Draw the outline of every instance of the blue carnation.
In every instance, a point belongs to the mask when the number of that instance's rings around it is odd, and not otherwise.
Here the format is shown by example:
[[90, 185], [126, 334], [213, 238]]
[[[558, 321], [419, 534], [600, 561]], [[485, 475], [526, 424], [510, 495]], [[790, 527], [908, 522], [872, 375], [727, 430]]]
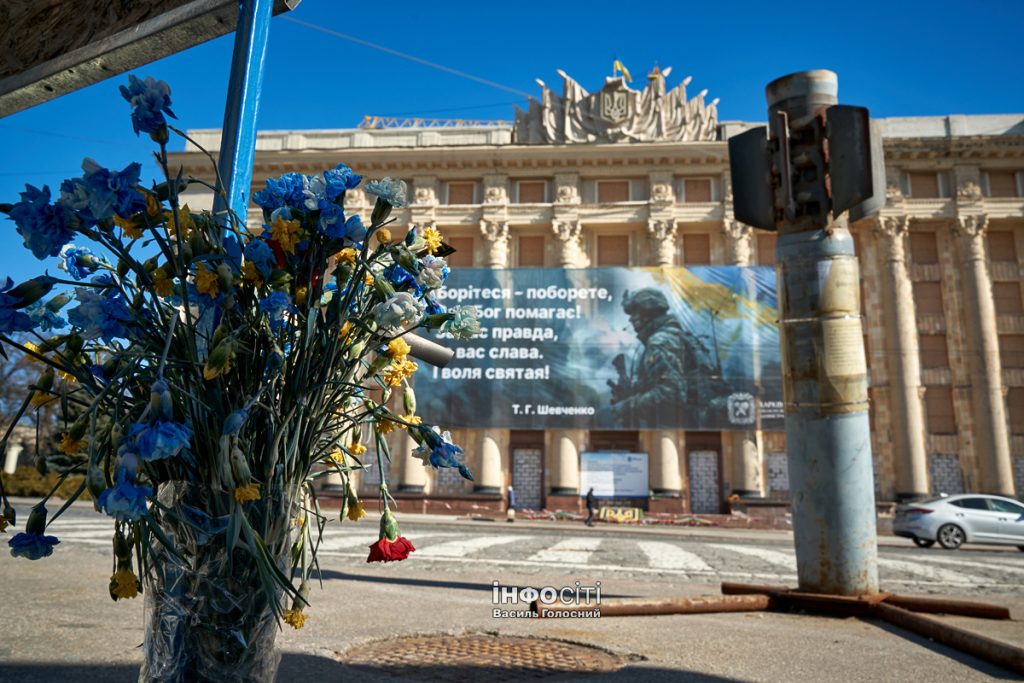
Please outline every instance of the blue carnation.
[[421, 445], [414, 451], [413, 455], [436, 468], [448, 467], [457, 469], [464, 478], [472, 480], [473, 478], [469, 470], [457, 457], [464, 452], [460, 447], [451, 442], [450, 433], [446, 432], [442, 435], [427, 426], [419, 426], [417, 430], [422, 440]]
[[318, 224], [320, 231], [326, 236], [331, 239], [341, 239], [345, 237], [346, 233], [346, 223], [344, 213], [342, 207], [332, 202], [325, 200], [320, 200], [318, 206], [320, 213]]
[[152, 497], [153, 491], [151, 487], [143, 485], [137, 485], [134, 480], [134, 476], [128, 467], [120, 466], [117, 472], [115, 485], [101, 492], [97, 500], [97, 504], [105, 513], [119, 521], [137, 521], [148, 514], [148, 498]]
[[437, 315], [446, 313], [446, 308], [441, 304], [433, 300], [428, 299], [427, 302], [426, 315]]
[[134, 423], [129, 427], [128, 436], [130, 447], [137, 453], [139, 458], [145, 461], [158, 460], [176, 456], [190, 443], [194, 432], [184, 424], [169, 421], [159, 420], [152, 423]]
[[271, 329], [277, 330], [285, 325], [285, 314], [294, 310], [289, 296], [283, 292], [275, 291], [259, 302], [260, 310], [267, 314]]
[[326, 182], [326, 198], [333, 201], [347, 190], [357, 187], [362, 180], [362, 176], [354, 173], [351, 168], [341, 162], [332, 169], [323, 172], [323, 176]]
[[103, 167], [91, 158], [86, 158], [81, 165], [85, 173], [81, 178], [67, 180], [62, 183], [59, 203], [69, 209], [74, 211], [88, 224], [114, 219], [115, 214], [124, 217], [128, 217], [146, 208], [146, 200], [137, 190], [140, 181], [141, 167], [140, 163], [131, 163], [121, 171], [112, 171]]
[[132, 311], [119, 291], [112, 289], [101, 293], [92, 288], [77, 288], [78, 307], [68, 311], [68, 319], [71, 324], [81, 329], [81, 336], [85, 339], [94, 339], [101, 338], [109, 344], [116, 338], [126, 338], [133, 319]]
[[345, 230], [344, 237], [356, 243], [360, 242], [366, 237], [367, 231], [359, 215], [355, 214], [348, 218], [345, 224]]
[[21, 302], [15, 297], [5, 293], [15, 285], [8, 276], [0, 285], [0, 333], [7, 334], [20, 331], [29, 331], [33, 329], [34, 323], [30, 316], [20, 310], [16, 310]]
[[58, 204], [50, 204], [50, 189], [45, 184], [41, 190], [31, 185], [26, 185], [26, 191], [20, 194], [22, 200], [13, 205], [8, 213], [10, 219], [15, 221], [18, 233], [22, 235], [25, 247], [31, 250], [34, 256], [41, 260], [49, 256], [57, 256], [64, 245], [71, 241], [73, 234], [68, 225], [72, 215], [68, 209]]
[[164, 114], [176, 119], [177, 118], [171, 110], [170, 87], [164, 82], [148, 77], [143, 81], [133, 75], [129, 75], [129, 85], [120, 87], [121, 94], [131, 105], [133, 109], [131, 117], [134, 130], [137, 135], [141, 132], [152, 133], [157, 131], [166, 124]]
[[272, 212], [283, 207], [300, 208], [304, 205], [305, 197], [303, 192], [305, 176], [299, 173], [292, 172], [284, 174], [278, 178], [271, 178], [266, 180], [266, 188], [253, 194], [252, 200], [262, 208]]
[[[62, 329], [67, 326], [67, 321], [55, 312], [41, 301], [25, 308], [24, 311], [28, 316], [33, 326], [45, 332]], [[0, 319], [2, 319], [2, 304], [0, 304]], [[2, 295], [0, 295], [0, 300], [2, 300]], [[0, 329], [2, 329], [2, 324], [0, 324]]]
[[76, 280], [81, 280], [94, 274], [100, 262], [87, 247], [77, 247], [70, 244], [63, 247], [60, 253], [61, 260], [57, 267], [66, 271]]
[[54, 546], [60, 543], [59, 539], [53, 536], [27, 532], [21, 532], [9, 540], [10, 553], [14, 557], [22, 557], [32, 560], [37, 560], [52, 555]]
[[402, 208], [408, 205], [407, 196], [407, 186], [405, 182], [399, 179], [393, 179], [386, 177], [381, 180], [368, 182], [363, 190], [368, 194], [373, 195], [395, 208]]
[[244, 255], [246, 260], [253, 263], [259, 272], [265, 277], [269, 276], [276, 262], [276, 258], [271, 248], [264, 240], [256, 238], [247, 243], [244, 249]]
[[423, 292], [415, 277], [404, 268], [397, 264], [392, 264], [383, 270], [383, 274], [394, 287], [397, 290], [412, 290], [416, 297], [422, 296]]

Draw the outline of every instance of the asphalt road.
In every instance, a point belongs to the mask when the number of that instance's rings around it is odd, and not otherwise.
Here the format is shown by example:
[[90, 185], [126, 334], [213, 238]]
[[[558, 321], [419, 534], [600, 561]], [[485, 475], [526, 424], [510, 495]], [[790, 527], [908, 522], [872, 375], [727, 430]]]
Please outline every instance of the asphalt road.
[[[692, 528], [583, 526], [579, 523], [476, 521], [400, 514], [402, 531], [418, 548], [406, 562], [366, 564], [367, 546], [378, 537], [373, 513], [359, 523], [329, 524], [320, 555], [324, 582], [313, 590], [307, 626], [299, 632], [287, 628], [278, 640], [285, 654], [279, 680], [392, 680], [372, 672], [348, 670], [337, 661], [367, 643], [415, 634], [491, 633], [560, 639], [606, 648], [629, 663], [614, 680], [821, 680], [880, 681], [896, 679], [962, 681], [1014, 679], [1007, 671], [876, 622], [796, 614], [750, 613], [583, 619], [494, 619], [491, 582], [522, 587], [592, 585], [600, 580], [604, 598], [715, 595], [721, 581], [796, 585], [792, 536], [785, 532]], [[137, 678], [143, 617], [143, 600], [111, 602], [106, 592], [111, 571], [110, 522], [85, 507], [75, 507], [50, 529], [63, 540], [52, 557], [35, 563], [0, 555], [0, 681], [131, 681]], [[1015, 621], [991, 622], [948, 617], [943, 619], [1013, 644], [1024, 644], [1024, 554], [1013, 548], [966, 546], [958, 551], [916, 548], [907, 540], [881, 537], [879, 555], [882, 587], [888, 591], [982, 600], [1011, 606]], [[483, 670], [470, 678], [489, 680], [498, 672]]]

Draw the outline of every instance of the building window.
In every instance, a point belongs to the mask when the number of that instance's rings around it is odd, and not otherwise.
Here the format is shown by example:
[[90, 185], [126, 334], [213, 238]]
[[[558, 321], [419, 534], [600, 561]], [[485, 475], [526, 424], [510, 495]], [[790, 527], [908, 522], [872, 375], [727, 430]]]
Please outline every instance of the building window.
[[627, 180], [609, 180], [607, 181], [598, 181], [597, 185], [598, 203], [604, 203], [625, 202], [630, 200], [630, 182]]
[[914, 264], [925, 265], [931, 265], [939, 263], [937, 240], [936, 234], [931, 232], [912, 232], [909, 237], [911, 257]]
[[520, 236], [518, 239], [518, 248], [517, 265], [521, 267], [543, 267], [545, 260], [545, 237], [541, 235], [535, 236]]
[[996, 313], [1002, 315], [1016, 315], [1021, 314], [1024, 310], [1022, 303], [1021, 291], [1019, 282], [993, 282], [992, 289]]
[[757, 263], [761, 265], [775, 265], [776, 235], [772, 234], [756, 234]]
[[447, 203], [451, 205], [475, 204], [475, 188], [476, 184], [472, 182], [450, 182], [447, 186]]
[[473, 253], [474, 249], [474, 237], [450, 237], [445, 239], [446, 243], [450, 245], [455, 251], [446, 257], [448, 264], [454, 267], [473, 267], [474, 263]]
[[1007, 402], [1009, 418], [1009, 424], [1011, 433], [1015, 435], [1024, 435], [1024, 387], [1010, 387], [1007, 393]]
[[942, 188], [939, 174], [934, 172], [929, 173], [923, 172], [908, 172], [909, 196], [915, 199], [938, 198], [942, 196], [941, 192]]
[[705, 178], [688, 178], [683, 180], [683, 202], [690, 203], [709, 202], [713, 201], [712, 196], [712, 188], [711, 179]]
[[1024, 335], [1018, 334], [1004, 334], [999, 336], [1000, 360], [1003, 368], [1024, 368]]
[[599, 235], [597, 238], [597, 257], [596, 261], [598, 266], [628, 266], [630, 263], [630, 244], [628, 235]]
[[1020, 189], [1018, 183], [1018, 174], [1013, 171], [987, 171], [984, 175], [987, 187], [987, 196], [992, 197], [1016, 197], [1020, 196]]
[[1008, 230], [994, 230], [988, 232], [987, 239], [988, 243], [989, 257], [992, 262], [1003, 262], [1016, 263], [1018, 260], [1015, 242], [1014, 233]]
[[546, 187], [547, 183], [544, 181], [518, 181], [518, 192], [517, 199], [518, 203], [544, 203], [547, 201], [546, 196]]
[[939, 368], [949, 368], [947, 343], [945, 335], [919, 335], [919, 346], [921, 366], [926, 369]]
[[929, 433], [942, 435], [957, 434], [957, 428], [952, 393], [952, 389], [947, 386], [927, 386], [925, 394], [925, 401], [928, 429]]
[[710, 252], [710, 236], [706, 234], [689, 234], [683, 236], [683, 264], [688, 265], [710, 265], [711, 261]]
[[942, 294], [941, 283], [937, 282], [930, 282], [920, 281], [918, 282], [913, 282], [913, 294], [918, 313], [924, 315], [944, 315], [943, 299]]

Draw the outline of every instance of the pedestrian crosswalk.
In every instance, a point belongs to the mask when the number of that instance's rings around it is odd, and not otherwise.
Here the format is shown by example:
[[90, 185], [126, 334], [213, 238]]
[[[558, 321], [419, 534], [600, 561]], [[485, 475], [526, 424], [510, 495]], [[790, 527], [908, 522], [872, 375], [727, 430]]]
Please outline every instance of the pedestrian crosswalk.
[[[592, 534], [566, 536], [562, 529], [525, 529], [521, 533], [439, 526], [431, 529], [406, 529], [406, 534], [418, 549], [412, 557], [416, 567], [445, 562], [450, 567], [488, 566], [573, 572], [672, 575], [712, 582], [740, 580], [793, 584], [796, 579], [796, 557], [789, 545], [769, 541], [724, 543], [693, 538], [675, 538], [662, 535], [617, 537]], [[1016, 588], [1024, 578], [1024, 557], [1001, 552], [952, 556], [942, 551], [880, 547], [878, 562], [881, 583], [888, 586]], [[378, 539], [377, 525], [347, 524], [340, 527], [328, 525], [319, 548], [322, 566], [330, 562], [365, 561], [368, 547]], [[110, 550], [112, 526], [109, 520], [62, 519], [49, 529], [65, 545]]]

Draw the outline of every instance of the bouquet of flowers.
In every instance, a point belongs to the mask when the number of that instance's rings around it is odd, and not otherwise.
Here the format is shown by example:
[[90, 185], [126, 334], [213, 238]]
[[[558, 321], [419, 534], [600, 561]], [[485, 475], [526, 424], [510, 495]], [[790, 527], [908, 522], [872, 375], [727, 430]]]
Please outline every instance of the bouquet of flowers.
[[[409, 379], [417, 369], [407, 334], [414, 329], [440, 330], [463, 339], [479, 331], [475, 308], [444, 308], [432, 299], [449, 274], [440, 233], [413, 227], [401, 238], [388, 230], [391, 209], [406, 205], [406, 184], [389, 178], [364, 184], [364, 192], [377, 197], [369, 224], [343, 211], [345, 192], [360, 185], [362, 178], [342, 163], [318, 175], [284, 174], [252, 197], [265, 217], [262, 229], [246, 230], [238, 218], [191, 212], [178, 198], [186, 184], [199, 181], [223, 196], [220, 184], [184, 178], [168, 169], [167, 144], [171, 133], [188, 137], [170, 125], [170, 90], [164, 82], [132, 78], [120, 92], [131, 105], [134, 129], [155, 141], [165, 181], [143, 188], [138, 163], [114, 172], [87, 158], [81, 177], [63, 181], [58, 197], [29, 185], [17, 203], [0, 205], [37, 259], [57, 257], [71, 280], [45, 274], [17, 285], [0, 277], [0, 344], [19, 349], [40, 363], [39, 377], [27, 393], [15, 423], [32, 407], [57, 402], [62, 439], [57, 453], [37, 453], [51, 471], [86, 474], [75, 498], [88, 488], [98, 510], [114, 518], [111, 598], [130, 599], [146, 588], [150, 607], [142, 678], [149, 680], [261, 680], [273, 677], [278, 659], [272, 644], [281, 620], [301, 628], [325, 517], [313, 481], [336, 472], [344, 484], [341, 519], [357, 520], [365, 514], [351, 481], [371, 443], [382, 478], [380, 533], [367, 561], [403, 560], [414, 547], [399, 531], [385, 479], [389, 431], [407, 429], [426, 465], [455, 468], [472, 478], [448, 434], [420, 420]], [[13, 555], [35, 560], [50, 555], [60, 540], [46, 531], [71, 500], [48, 519], [46, 496], [30, 513], [24, 530], [8, 541]], [[2, 528], [16, 522], [14, 511], [1, 488]]]

